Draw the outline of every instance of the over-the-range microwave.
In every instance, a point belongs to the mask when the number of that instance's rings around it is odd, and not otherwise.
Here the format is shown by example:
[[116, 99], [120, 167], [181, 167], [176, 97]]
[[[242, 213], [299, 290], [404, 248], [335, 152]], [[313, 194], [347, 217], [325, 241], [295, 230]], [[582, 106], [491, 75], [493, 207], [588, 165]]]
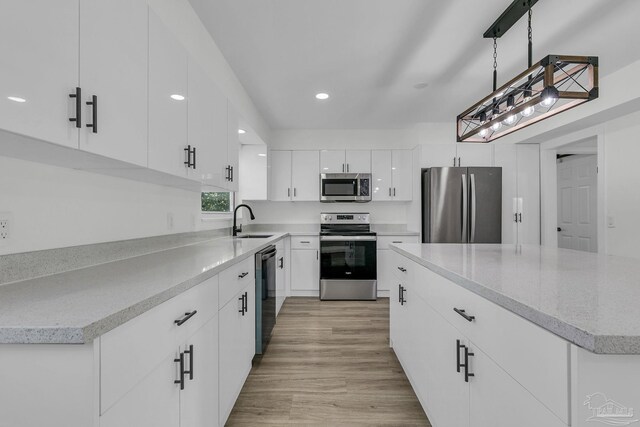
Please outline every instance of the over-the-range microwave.
[[367, 202], [371, 201], [371, 173], [330, 173], [320, 175], [320, 202]]

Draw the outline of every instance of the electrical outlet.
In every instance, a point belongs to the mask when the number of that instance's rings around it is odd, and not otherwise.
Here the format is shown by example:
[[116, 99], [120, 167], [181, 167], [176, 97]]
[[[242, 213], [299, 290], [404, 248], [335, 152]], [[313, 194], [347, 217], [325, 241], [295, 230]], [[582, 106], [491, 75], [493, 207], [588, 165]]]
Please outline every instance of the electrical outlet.
[[9, 239], [10, 235], [10, 221], [7, 219], [0, 219], [0, 240], [4, 241]]
[[11, 233], [12, 221], [13, 220], [11, 212], [0, 212], [0, 245], [8, 243], [11, 237]]

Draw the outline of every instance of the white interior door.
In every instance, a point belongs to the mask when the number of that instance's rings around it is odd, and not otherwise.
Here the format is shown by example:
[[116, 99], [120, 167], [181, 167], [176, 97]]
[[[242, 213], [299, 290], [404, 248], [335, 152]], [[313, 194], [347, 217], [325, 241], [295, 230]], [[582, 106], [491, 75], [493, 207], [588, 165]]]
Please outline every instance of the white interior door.
[[[80, 85], [83, 90], [82, 105], [85, 118], [80, 138], [80, 149], [141, 166], [147, 166], [147, 111], [148, 96], [147, 91], [148, 69], [148, 7], [145, 1], [117, 0], [104, 1], [98, 0], [82, 0], [80, 20]], [[92, 96], [96, 96], [98, 106], [85, 104], [92, 100]], [[93, 112], [98, 122], [93, 124]]]
[[68, 97], [78, 85], [79, 0], [51, 0], [0, 0], [0, 94], [0, 128], [16, 133], [76, 148], [78, 147], [78, 130], [75, 123], [70, 122], [68, 118], [75, 118], [75, 100]]
[[597, 252], [597, 155], [577, 155], [558, 159], [558, 247], [572, 249], [593, 252]]

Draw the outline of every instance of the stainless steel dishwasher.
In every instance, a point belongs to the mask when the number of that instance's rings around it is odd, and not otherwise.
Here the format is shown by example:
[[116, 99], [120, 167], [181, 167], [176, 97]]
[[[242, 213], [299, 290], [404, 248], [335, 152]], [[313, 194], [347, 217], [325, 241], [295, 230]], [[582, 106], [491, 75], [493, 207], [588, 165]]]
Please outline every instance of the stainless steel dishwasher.
[[276, 247], [271, 245], [256, 254], [255, 262], [256, 264], [256, 295], [255, 299], [256, 303], [256, 329], [256, 355], [262, 355], [267, 347], [276, 319]]

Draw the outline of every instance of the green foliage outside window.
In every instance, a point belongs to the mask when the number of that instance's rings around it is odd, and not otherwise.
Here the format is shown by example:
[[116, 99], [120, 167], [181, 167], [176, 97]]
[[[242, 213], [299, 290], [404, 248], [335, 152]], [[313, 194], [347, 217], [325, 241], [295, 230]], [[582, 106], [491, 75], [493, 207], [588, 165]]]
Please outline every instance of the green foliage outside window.
[[201, 199], [202, 212], [231, 212], [232, 208], [232, 193], [228, 192], [203, 192]]

